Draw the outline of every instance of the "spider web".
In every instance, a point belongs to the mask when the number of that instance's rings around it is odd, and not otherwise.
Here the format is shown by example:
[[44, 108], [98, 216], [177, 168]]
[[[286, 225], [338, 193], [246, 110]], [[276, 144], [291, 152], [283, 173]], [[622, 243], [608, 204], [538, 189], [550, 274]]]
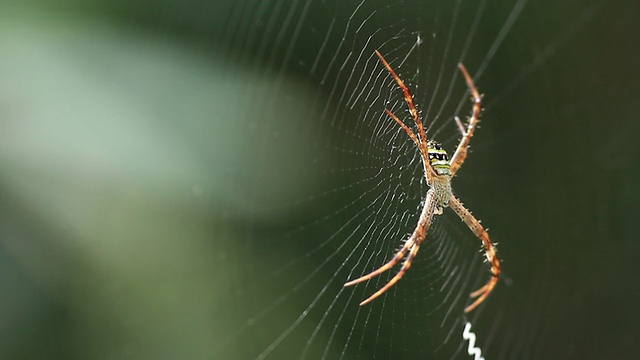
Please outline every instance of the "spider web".
[[[488, 265], [484, 264], [478, 239], [448, 211], [437, 217], [412, 267], [399, 283], [366, 307], [357, 304], [384, 285], [400, 267], [360, 285], [344, 289], [343, 283], [372, 271], [389, 260], [415, 227], [427, 188], [423, 178], [421, 161], [417, 149], [398, 125], [383, 112], [386, 107], [412, 125], [401, 91], [373, 53], [379, 49], [410, 88], [430, 138], [437, 139], [452, 153], [460, 137], [453, 116], [467, 117], [471, 108], [466, 85], [455, 65], [465, 63], [490, 106], [483, 116], [493, 122], [491, 109], [593, 17], [596, 7], [583, 6], [565, 26], [528, 60], [528, 66], [513, 79], [498, 76], [498, 56], [509, 56], [502, 46], [513, 34], [527, 6], [533, 14], [540, 9], [524, 0], [499, 5], [491, 1], [465, 2], [426, 1], [381, 3], [369, 1], [323, 2], [299, 1], [285, 5], [280, 2], [246, 2], [236, 5], [229, 16], [225, 34], [226, 46], [262, 75], [272, 78], [272, 87], [246, 89], [241, 96], [265, 111], [258, 123], [258, 134], [277, 134], [277, 139], [265, 139], [258, 158], [262, 172], [281, 175], [283, 196], [274, 204], [260, 178], [243, 199], [247, 207], [261, 206], [266, 213], [276, 209], [280, 215], [258, 226], [254, 220], [229, 246], [245, 243], [246, 249], [228, 262], [248, 263], [226, 291], [237, 295], [227, 301], [237, 323], [216, 348], [230, 358], [320, 358], [324, 359], [381, 358], [465, 358], [490, 354], [489, 358], [512, 358], [534, 353], [535, 343], [527, 332], [513, 334], [504, 323], [517, 291], [507, 269], [497, 289], [481, 308], [465, 317], [463, 310], [470, 302], [467, 294], [483, 285], [489, 277]], [[495, 225], [494, 240], [509, 239], [510, 234], [500, 229], [507, 221], [491, 215], [500, 205], [491, 193], [482, 194], [502, 162], [485, 149], [497, 141], [488, 125], [472, 140], [472, 152], [453, 184], [454, 192], [491, 226]], [[271, 144], [285, 138], [298, 146], [294, 151], [306, 159], [294, 164], [278, 161], [283, 154]], [[467, 332], [472, 324], [479, 337]], [[252, 24], [248, 31], [239, 24]], [[491, 70], [490, 82], [484, 75]]]
[[[632, 237], [636, 181], [630, 165], [640, 163], [632, 146], [637, 125], [619, 119], [635, 119], [637, 91], [634, 56], [616, 49], [612, 40], [627, 40], [627, 24], [638, 24], [622, 2], [505, 0], [325, 1], [302, 0], [176, 1], [140, 1], [67, 3], [77, 14], [50, 6], [18, 5], [0, 13], [0, 111], [5, 125], [0, 133], [0, 239], [2, 246], [0, 293], [5, 310], [0, 358], [271, 359], [474, 359], [622, 358], [636, 352], [635, 323], [627, 319], [637, 299], [621, 291], [635, 285], [637, 236]], [[491, 276], [479, 241], [450, 209], [436, 218], [410, 270], [396, 285], [369, 305], [357, 306], [394, 276], [401, 265], [369, 281], [347, 288], [342, 285], [387, 263], [415, 227], [427, 191], [419, 153], [409, 137], [383, 110], [389, 109], [413, 127], [402, 93], [373, 51], [379, 50], [410, 88], [430, 138], [439, 141], [451, 154], [460, 138], [454, 115], [464, 120], [471, 110], [468, 89], [456, 65], [463, 62], [485, 97], [481, 125], [471, 143], [469, 156], [452, 184], [454, 192], [489, 229], [503, 263], [501, 279], [491, 296], [478, 308], [465, 316], [470, 294]]]

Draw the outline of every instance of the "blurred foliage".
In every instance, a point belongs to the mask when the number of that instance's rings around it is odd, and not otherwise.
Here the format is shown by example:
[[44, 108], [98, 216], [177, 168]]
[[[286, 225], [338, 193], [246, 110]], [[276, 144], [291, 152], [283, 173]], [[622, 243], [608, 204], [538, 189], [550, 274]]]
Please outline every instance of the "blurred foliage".
[[[327, 180], [317, 176], [330, 167], [326, 155], [308, 142], [310, 132], [316, 140], [347, 134], [324, 133], [319, 114], [310, 111], [318, 93], [298, 74], [273, 74], [269, 67], [228, 57], [234, 38], [225, 35], [229, 28], [241, 33], [255, 24], [233, 23], [234, 1], [0, 1], [0, 228], [0, 359], [169, 359], [244, 358], [259, 351], [248, 342], [228, 347], [220, 358], [220, 339], [229, 339], [230, 325], [264, 310], [257, 293], [271, 298], [284, 294], [277, 286], [241, 285], [264, 267], [262, 263], [300, 257], [301, 249], [269, 247], [271, 236], [301, 218], [313, 218], [318, 210], [300, 206], [299, 201]], [[515, 236], [501, 244], [508, 275], [520, 280], [522, 303], [546, 309], [545, 320], [536, 313], [520, 314], [518, 306], [504, 311], [511, 316], [537, 325], [545, 351], [556, 350], [565, 357], [628, 357], [638, 338], [635, 304], [640, 300], [637, 259], [640, 253], [634, 221], [640, 201], [636, 110], [639, 44], [636, 3], [620, 1], [601, 6], [564, 41], [556, 31], [574, 9], [590, 9], [579, 2], [568, 2], [555, 13], [547, 5], [531, 3], [514, 28], [514, 35], [483, 79], [482, 91], [500, 98], [497, 106], [488, 108], [493, 124], [483, 122], [486, 142], [474, 149], [479, 160], [464, 169], [477, 177], [455, 185], [461, 193], [470, 194], [485, 222]], [[273, 315], [274, 329], [286, 328], [298, 314], [286, 308]], [[526, 67], [558, 39], [562, 40], [531, 69]], [[527, 75], [504, 94], [513, 73]], [[255, 338], [274, 337], [269, 328], [251, 333]], [[593, 341], [599, 348], [576, 349]], [[486, 194], [476, 194], [473, 188], [484, 188]]]

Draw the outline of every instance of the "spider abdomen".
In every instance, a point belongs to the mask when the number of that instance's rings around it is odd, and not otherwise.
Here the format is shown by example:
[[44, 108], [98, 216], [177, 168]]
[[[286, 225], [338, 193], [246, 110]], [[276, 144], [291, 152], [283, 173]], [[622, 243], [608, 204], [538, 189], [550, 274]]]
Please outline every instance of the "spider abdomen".
[[433, 170], [435, 176], [432, 176], [430, 184], [434, 192], [434, 196], [440, 208], [447, 207], [452, 195], [451, 187], [450, 183], [451, 177], [450, 161], [447, 153], [441, 145], [432, 140], [428, 142], [428, 159], [430, 166]]
[[431, 180], [431, 187], [439, 208], [447, 207], [451, 198], [451, 166], [449, 163], [449, 156], [443, 146], [432, 140], [427, 143], [427, 152], [429, 155], [429, 163], [435, 173]]
[[450, 176], [451, 174], [450, 164], [448, 155], [446, 151], [440, 144], [432, 140], [428, 142], [428, 155], [431, 166], [433, 168], [437, 175], [446, 175]]

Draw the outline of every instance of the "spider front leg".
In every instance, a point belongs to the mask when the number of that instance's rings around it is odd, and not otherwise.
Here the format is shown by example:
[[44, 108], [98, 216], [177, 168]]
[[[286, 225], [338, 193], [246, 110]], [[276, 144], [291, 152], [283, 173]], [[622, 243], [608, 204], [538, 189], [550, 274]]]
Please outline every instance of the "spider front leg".
[[467, 225], [478, 238], [482, 241], [485, 251], [485, 255], [487, 260], [491, 266], [492, 277], [484, 286], [470, 294], [470, 298], [477, 298], [472, 304], [465, 308], [465, 314], [473, 310], [483, 302], [489, 295], [497, 283], [501, 270], [500, 260], [498, 259], [496, 249], [487, 232], [481, 225], [479, 221], [468, 211], [458, 199], [452, 196], [449, 205], [456, 213]]
[[466, 158], [469, 143], [474, 134], [479, 118], [482, 107], [481, 97], [470, 76], [464, 65], [460, 63], [458, 66], [464, 77], [467, 83], [467, 85], [472, 95], [473, 109], [466, 130], [466, 132], [459, 118], [455, 118], [457, 124], [462, 134], [462, 138], [455, 151], [451, 159], [450, 164], [451, 174], [454, 175], [461, 166]]
[[367, 304], [374, 300], [385, 292], [401, 279], [411, 266], [413, 261], [417, 254], [420, 247], [420, 243], [418, 242], [412, 246], [408, 256], [398, 273], [384, 286], [377, 291], [366, 299], [362, 301], [359, 305], [362, 306]]
[[401, 279], [411, 266], [413, 261], [417, 254], [421, 243], [425, 238], [430, 227], [436, 206], [436, 199], [433, 190], [430, 189], [427, 194], [424, 206], [416, 227], [410, 238], [406, 242], [400, 250], [394, 255], [393, 259], [374, 271], [357, 279], [351, 281], [344, 284], [345, 287], [355, 285], [370, 279], [388, 270], [398, 263], [405, 255], [408, 249], [410, 249], [409, 254], [398, 273], [384, 286], [375, 293], [360, 303], [360, 307], [372, 301], [381, 295]]

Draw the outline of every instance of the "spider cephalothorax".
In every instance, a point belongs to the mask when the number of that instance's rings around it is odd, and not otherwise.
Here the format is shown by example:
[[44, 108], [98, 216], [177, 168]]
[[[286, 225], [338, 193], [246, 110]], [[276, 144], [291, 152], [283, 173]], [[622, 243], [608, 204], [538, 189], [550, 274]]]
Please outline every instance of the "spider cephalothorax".
[[372, 301], [383, 293], [400, 280], [409, 268], [427, 234], [434, 215], [442, 214], [443, 208], [450, 207], [467, 225], [470, 229], [482, 242], [485, 252], [485, 256], [491, 267], [492, 277], [484, 286], [470, 294], [470, 298], [476, 298], [473, 303], [465, 308], [465, 312], [470, 312], [483, 302], [491, 292], [497, 283], [501, 268], [494, 244], [491, 241], [487, 232], [480, 223], [463, 205], [452, 193], [450, 181], [459, 169], [466, 158], [470, 140], [476, 128], [481, 110], [481, 97], [465, 67], [461, 63], [458, 66], [464, 77], [471, 92], [473, 104], [472, 113], [466, 128], [458, 118], [454, 117], [463, 136], [451, 159], [441, 145], [432, 140], [428, 140], [423, 124], [408, 88], [380, 53], [376, 50], [376, 54], [404, 93], [404, 97], [418, 132], [415, 132], [394, 114], [391, 110], [385, 109], [386, 113], [401, 126], [418, 148], [422, 157], [425, 173], [425, 177], [429, 187], [418, 223], [410, 237], [396, 253], [390, 261], [372, 272], [359, 278], [346, 283], [345, 286], [351, 286], [368, 280], [390, 269], [407, 255], [405, 260], [399, 272], [383, 287], [359, 304], [363, 305]]

